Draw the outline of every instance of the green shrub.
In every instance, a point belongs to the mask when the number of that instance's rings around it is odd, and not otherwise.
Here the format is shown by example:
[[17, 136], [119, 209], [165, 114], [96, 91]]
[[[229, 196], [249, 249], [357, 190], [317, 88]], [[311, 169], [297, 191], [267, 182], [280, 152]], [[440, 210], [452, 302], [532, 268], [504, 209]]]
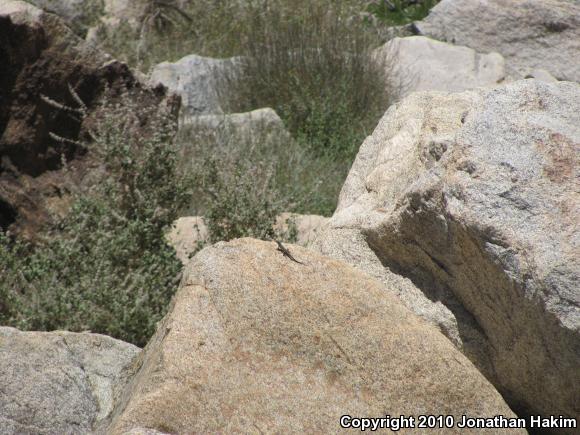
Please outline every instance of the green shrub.
[[248, 162], [241, 162], [226, 176], [216, 159], [210, 158], [204, 162], [206, 168], [205, 172], [210, 200], [204, 216], [212, 242], [243, 237], [253, 237], [261, 239], [270, 239], [275, 237], [273, 226], [277, 215], [283, 211], [282, 201], [277, 198], [277, 193], [266, 168], [262, 165], [247, 165]]
[[193, 54], [212, 57], [229, 57], [238, 55], [244, 52], [243, 35], [251, 34], [256, 16], [267, 14], [270, 8], [284, 9], [307, 23], [311, 6], [333, 7], [340, 4], [345, 18], [360, 14], [361, 0], [260, 0], [224, 1], [190, 0], [186, 2], [171, 0], [158, 1], [150, 0], [148, 8], [139, 28], [133, 30], [128, 24], [122, 24], [118, 29], [110, 29], [110, 33], [102, 32], [99, 38], [104, 49], [118, 59], [125, 61], [147, 72], [151, 66], [164, 61], [175, 61], [186, 55]]
[[[220, 78], [218, 86], [223, 106], [228, 112], [242, 112], [270, 106], [280, 115], [291, 134], [304, 149], [297, 158], [290, 158], [297, 166], [284, 168], [283, 158], [278, 158], [275, 180], [280, 180], [290, 173], [306, 174], [308, 169], [316, 168], [324, 178], [320, 180], [308, 175], [294, 185], [279, 187], [278, 193], [293, 189], [302, 192], [303, 197], [290, 200], [285, 192], [275, 203], [296, 204], [287, 211], [330, 214], [334, 211], [339, 191], [362, 141], [371, 133], [390, 102], [390, 94], [386, 91], [389, 78], [389, 65], [370, 61], [370, 52], [379, 42], [379, 37], [360, 17], [361, 1], [307, 0], [246, 0], [242, 2], [208, 2], [195, 0], [182, 6], [189, 19], [176, 18], [161, 33], [153, 27], [140, 35], [116, 37], [112, 35], [106, 42], [113, 53], [144, 69], [161, 61], [173, 61], [192, 53], [209, 56], [243, 56], [242, 71]], [[265, 155], [282, 151], [282, 146], [264, 150]]]
[[[138, 30], [123, 22], [119, 27], [107, 30], [101, 29], [99, 40], [103, 49], [114, 56], [145, 72], [158, 63], [165, 61], [176, 61], [182, 57], [193, 53], [206, 56], [221, 57], [234, 56], [239, 50], [239, 35], [247, 24], [247, 16], [244, 2], [193, 0], [178, 9], [169, 6], [163, 7], [152, 3]], [[177, 6], [175, 2], [166, 2]]]
[[137, 134], [142, 109], [126, 104], [107, 107], [90, 149], [99, 156], [103, 166], [102, 178], [88, 191], [77, 192], [70, 212], [41, 243], [32, 246], [0, 234], [0, 323], [24, 329], [41, 330], [64, 329], [74, 331], [88, 330], [108, 335], [143, 346], [154, 332], [156, 323], [163, 315], [180, 278], [181, 266], [173, 250], [164, 242], [164, 233], [188, 200], [186, 180], [178, 173], [176, 148], [172, 144], [173, 127], [165, 116], [149, 116], [149, 134]]
[[262, 107], [272, 107], [281, 116], [292, 135], [319, 156], [331, 156], [340, 161], [352, 161], [362, 140], [370, 133], [389, 104], [386, 90], [387, 66], [371, 61], [370, 52], [375, 41], [362, 23], [350, 16], [351, 10], [336, 2], [301, 2], [291, 5], [277, 1], [253, 14], [252, 24], [241, 37], [242, 70], [224, 78], [222, 99], [228, 111], [241, 112]]
[[336, 172], [345, 172], [346, 168], [329, 159], [317, 158], [294, 140], [282, 128], [256, 124], [242, 132], [225, 119], [218, 128], [207, 128], [196, 126], [181, 129], [179, 141], [182, 145], [184, 170], [192, 175], [197, 182], [189, 215], [203, 215], [209, 228], [212, 241], [248, 236], [265, 239], [275, 236], [281, 239], [291, 239], [290, 234], [274, 234], [272, 228], [276, 218], [282, 211], [290, 211], [329, 214], [333, 211], [337, 193], [342, 183]]

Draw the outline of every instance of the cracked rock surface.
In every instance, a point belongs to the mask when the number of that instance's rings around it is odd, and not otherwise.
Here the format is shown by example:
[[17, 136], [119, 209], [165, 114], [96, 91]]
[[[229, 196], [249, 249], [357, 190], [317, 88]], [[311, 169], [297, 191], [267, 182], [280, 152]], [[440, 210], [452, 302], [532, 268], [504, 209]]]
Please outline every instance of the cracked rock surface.
[[[228, 243], [221, 242], [204, 249], [192, 259], [167, 315], [142, 354], [141, 368], [123, 395], [107, 434], [142, 433], [142, 428], [171, 433], [340, 433], [339, 418], [346, 413], [357, 416], [414, 415], [429, 413], [478, 416], [513, 415], [497, 391], [457, 349], [435, 328], [413, 314], [378, 281], [342, 262], [330, 259], [296, 245], [285, 246], [303, 265], [294, 262], [277, 252], [275, 242], [239, 239]], [[439, 430], [432, 433], [450, 433], [461, 428]]]
[[389, 109], [371, 136], [363, 143], [341, 193], [338, 209], [314, 244], [321, 253], [349, 262], [386, 283], [410, 309], [437, 326], [467, 355], [520, 413], [580, 417], [578, 380], [580, 355], [580, 185], [579, 181], [580, 133], [580, 85], [568, 82], [549, 83], [524, 79], [501, 87], [446, 94], [433, 92], [415, 93]]
[[446, 42], [469, 47], [479, 52], [497, 51], [505, 58], [507, 75], [517, 78], [522, 78], [537, 68], [548, 70], [556, 79], [580, 82], [580, 3], [576, 0], [443, 0], [435, 6], [424, 20], [414, 24], [416, 32], [420, 35]]
[[57, 332], [22, 332], [14, 328], [0, 327], [0, 434], [70, 434], [89, 433], [111, 413], [114, 399], [131, 373], [132, 363], [140, 351], [138, 347], [103, 335], [87, 333]]

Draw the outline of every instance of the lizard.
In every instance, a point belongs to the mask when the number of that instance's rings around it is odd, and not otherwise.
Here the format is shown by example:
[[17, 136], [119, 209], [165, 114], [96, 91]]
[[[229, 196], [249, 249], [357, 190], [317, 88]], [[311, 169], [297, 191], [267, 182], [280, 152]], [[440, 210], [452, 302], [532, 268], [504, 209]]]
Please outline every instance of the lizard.
[[275, 240], [278, 246], [277, 250], [281, 252], [284, 256], [297, 263], [302, 265], [306, 264], [295, 259], [288, 249], [279, 241]]

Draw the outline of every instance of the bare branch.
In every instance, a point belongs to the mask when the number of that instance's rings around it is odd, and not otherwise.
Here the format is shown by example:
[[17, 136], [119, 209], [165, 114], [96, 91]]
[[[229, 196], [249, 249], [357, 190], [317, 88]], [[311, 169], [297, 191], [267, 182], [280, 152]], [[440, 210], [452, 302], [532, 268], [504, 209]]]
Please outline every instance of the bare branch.
[[86, 115], [88, 109], [86, 105], [75, 90], [69, 82], [68, 84], [68, 88], [71, 95], [75, 101], [79, 104], [80, 108], [79, 110], [82, 110], [83, 115], [87, 116]]
[[40, 98], [46, 103], [52, 107], [67, 112], [76, 113], [82, 115], [84, 115], [84, 110], [80, 109], [73, 108], [57, 102], [54, 100], [43, 94], [40, 94]]
[[82, 142], [69, 139], [60, 136], [55, 134], [55, 133], [50, 132], [49, 135], [52, 139], [58, 142], [63, 143], [73, 144], [74, 145], [83, 147], [85, 146]]

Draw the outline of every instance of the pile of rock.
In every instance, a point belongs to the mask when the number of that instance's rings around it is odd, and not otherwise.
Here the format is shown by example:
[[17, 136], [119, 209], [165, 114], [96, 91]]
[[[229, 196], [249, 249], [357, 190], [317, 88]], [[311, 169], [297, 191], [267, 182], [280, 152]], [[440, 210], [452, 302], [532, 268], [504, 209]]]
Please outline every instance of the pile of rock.
[[[287, 244], [285, 254], [275, 243], [244, 239], [209, 246], [189, 260], [190, 246], [205, 237], [202, 219], [181, 219], [170, 236], [187, 267], [181, 287], [145, 350], [94, 334], [20, 332], [9, 327], [0, 330], [0, 433], [101, 433], [126, 434], [202, 433], [341, 432], [341, 416], [450, 415], [454, 427], [438, 426], [432, 433], [462, 433], [461, 417], [559, 416], [580, 420], [578, 379], [580, 355], [580, 252], [578, 168], [580, 164], [580, 84], [568, 80], [577, 80], [579, 10], [575, 2], [523, 0], [505, 10], [505, 1], [442, 1], [423, 22], [414, 24], [420, 33], [467, 46], [460, 47], [418, 36], [393, 40], [377, 52], [377, 56], [396, 56], [414, 80], [403, 98], [386, 112], [373, 134], [365, 140], [346, 180], [335, 215], [326, 222], [314, 217], [296, 217], [300, 243], [312, 248]], [[59, 19], [21, 2], [0, 0], [0, 52], [10, 53], [8, 73], [1, 76], [0, 102], [9, 109], [0, 111], [0, 224], [13, 224], [12, 216], [24, 213], [5, 192], [55, 171], [43, 157], [49, 154], [47, 133], [59, 127], [35, 94], [39, 89], [55, 100], [66, 98], [69, 82], [91, 108], [100, 97], [101, 84], [123, 82], [145, 101], [164, 102], [163, 92], [139, 85], [125, 66], [111, 61], [62, 28]], [[229, 62], [190, 57], [176, 63], [159, 66], [154, 77], [182, 95], [186, 103], [182, 125], [194, 121], [214, 130], [224, 116], [215, 98], [209, 64], [223, 65]], [[549, 70], [558, 80], [516, 80], [539, 68]], [[239, 130], [245, 131], [246, 115], [228, 115]], [[206, 65], [190, 78], [184, 65]], [[551, 428], [547, 432], [575, 433], [577, 427]], [[86, 125], [66, 133], [81, 139]], [[272, 111], [255, 115], [276, 124]], [[194, 226], [200, 230], [198, 237], [185, 238]], [[513, 40], [518, 53], [503, 42]], [[425, 433], [416, 425], [409, 433]]]
[[[200, 252], [189, 265], [181, 288], [175, 297], [171, 309], [141, 357], [141, 369], [126, 392], [107, 433], [120, 434], [152, 428], [167, 433], [339, 433], [341, 415], [363, 416], [449, 414], [459, 420], [462, 414], [477, 416], [514, 416], [499, 394], [468, 360], [435, 329], [412, 314], [379, 282], [347, 265], [296, 246], [288, 247], [304, 265], [293, 262], [276, 251], [276, 243], [241, 239], [228, 243], [219, 243]], [[461, 428], [438, 430], [433, 433], [461, 433]]]

